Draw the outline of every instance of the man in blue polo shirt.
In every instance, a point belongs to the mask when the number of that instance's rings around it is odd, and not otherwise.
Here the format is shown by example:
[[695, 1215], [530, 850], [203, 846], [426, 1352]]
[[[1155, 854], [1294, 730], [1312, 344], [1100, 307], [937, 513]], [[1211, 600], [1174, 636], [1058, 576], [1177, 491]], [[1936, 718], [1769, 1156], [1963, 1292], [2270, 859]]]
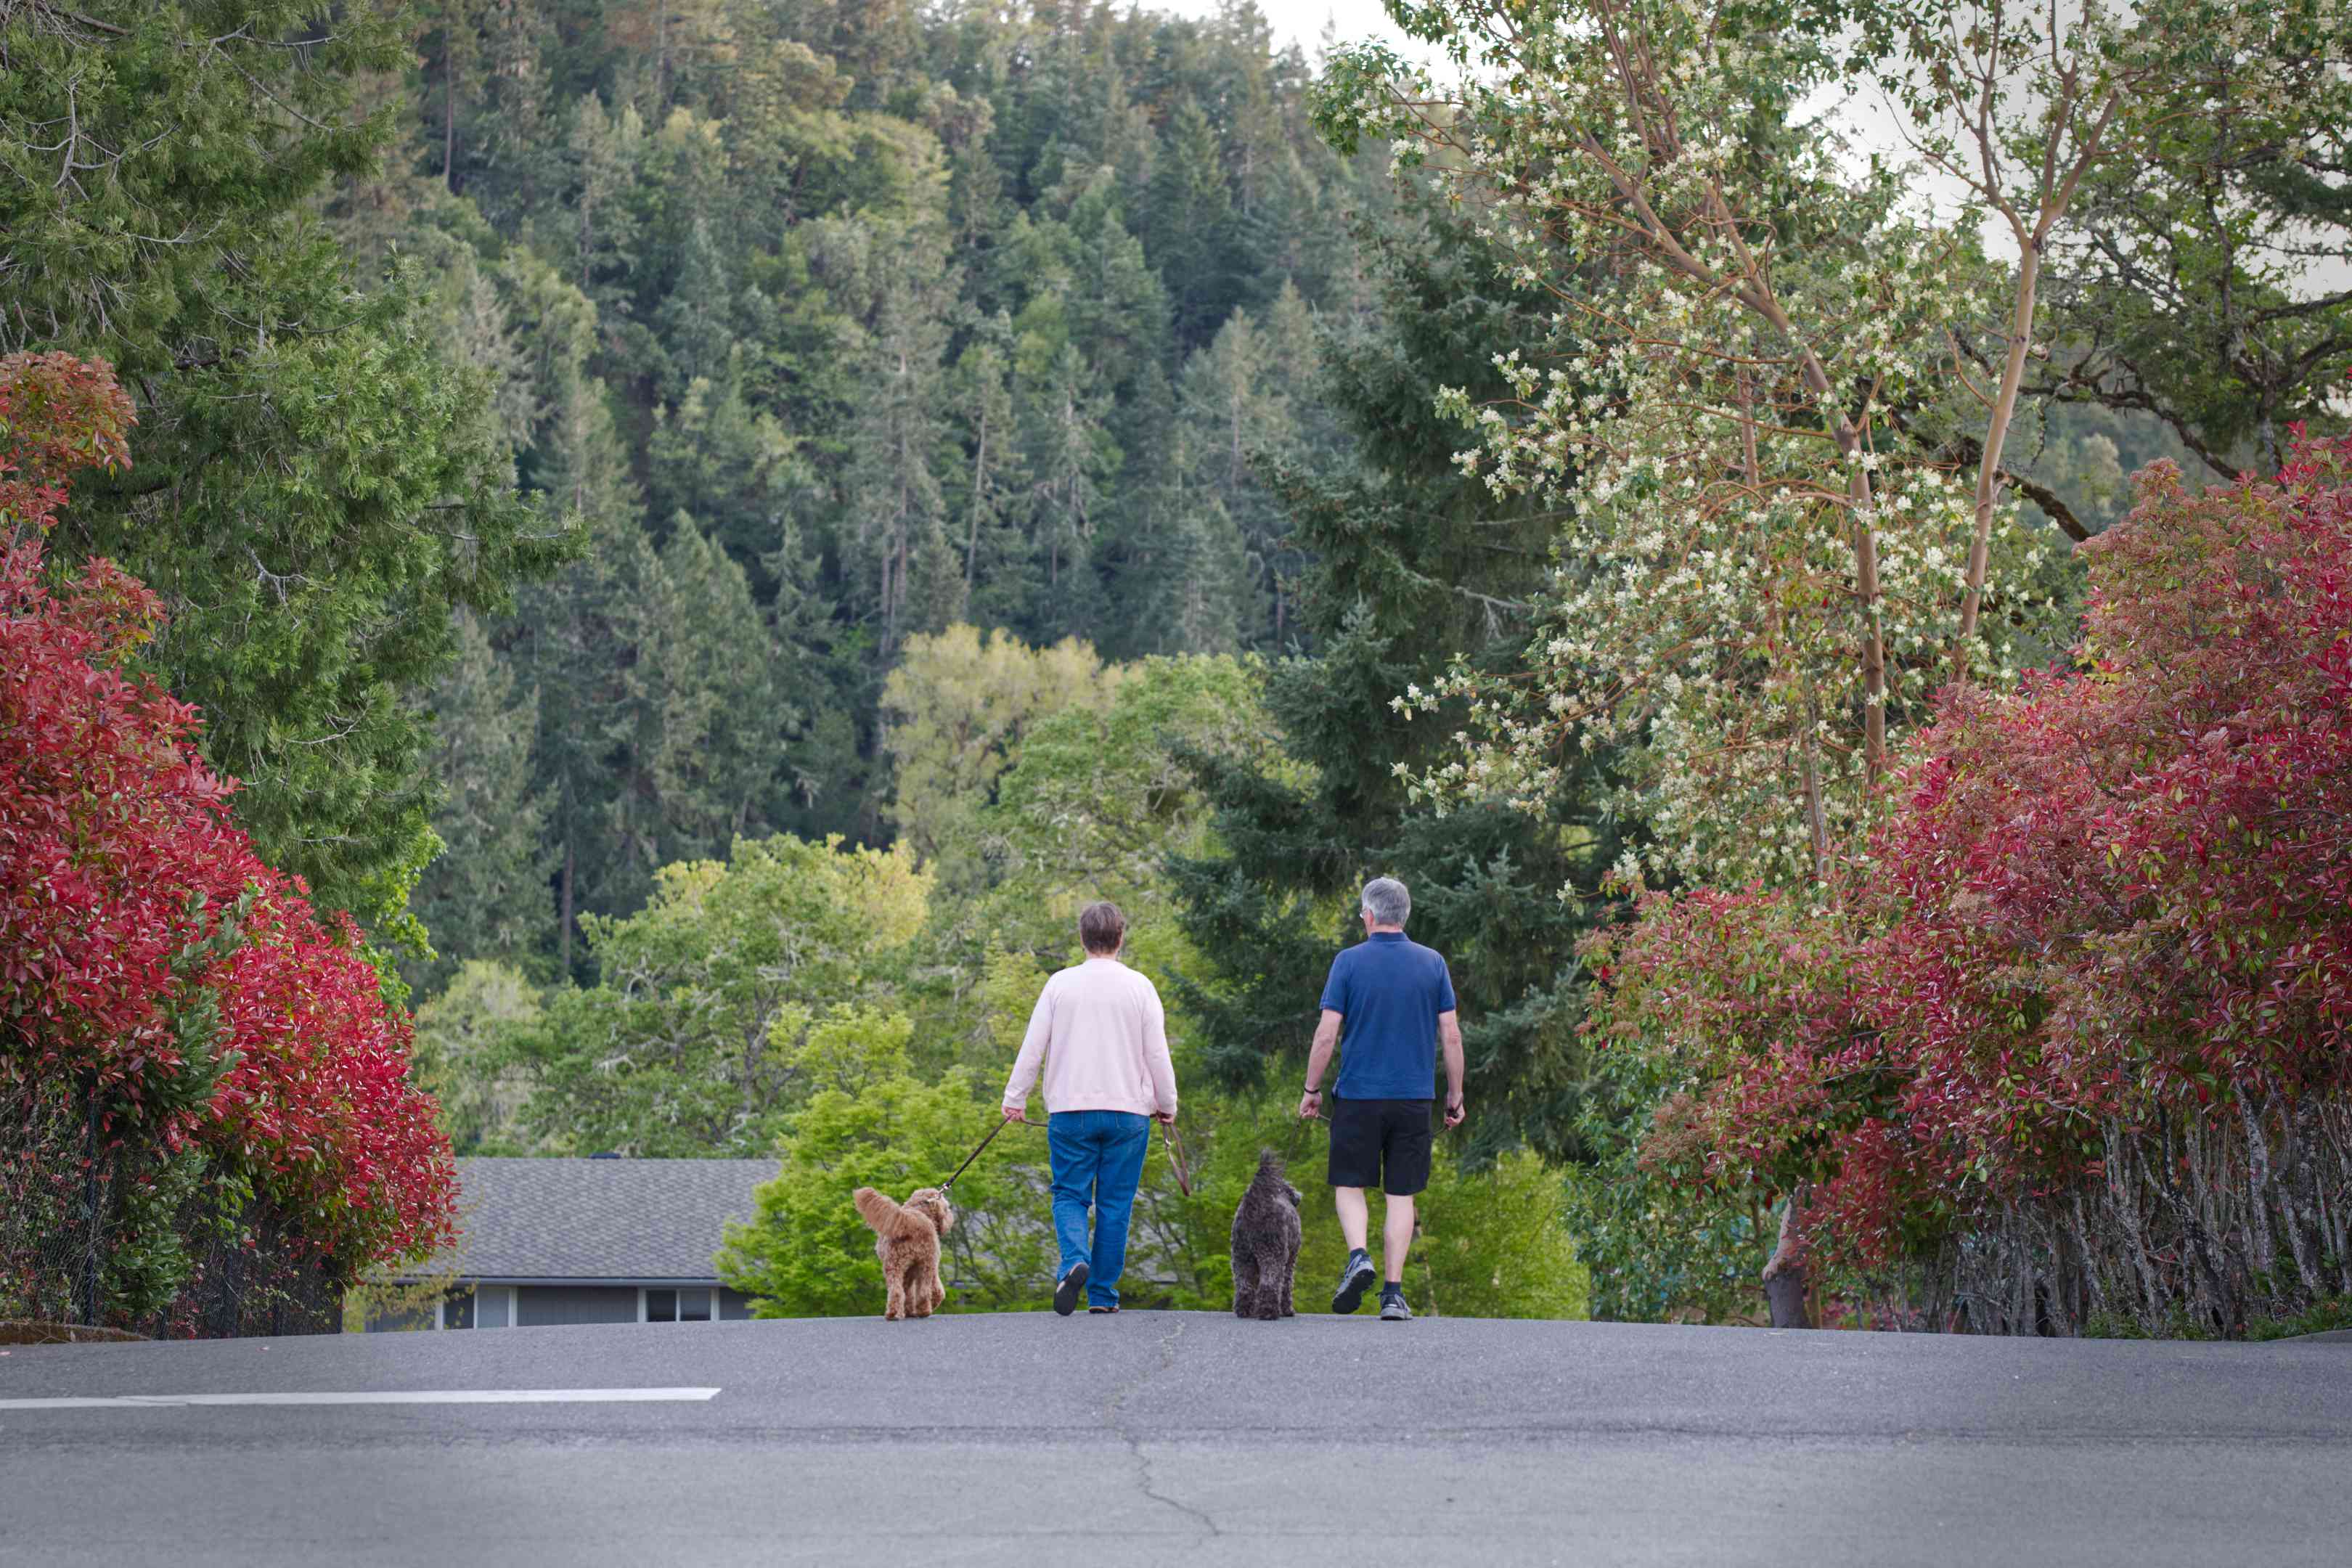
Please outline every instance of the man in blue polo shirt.
[[1465, 1120], [1463, 1047], [1454, 992], [1444, 958], [1402, 934], [1412, 902], [1403, 883], [1383, 876], [1364, 885], [1360, 900], [1367, 940], [1337, 954], [1326, 984], [1299, 1108], [1302, 1120], [1320, 1111], [1320, 1082], [1336, 1047], [1342, 1059], [1330, 1106], [1329, 1182], [1349, 1254], [1331, 1306], [1335, 1313], [1353, 1313], [1374, 1276], [1367, 1247], [1369, 1220], [1368, 1188], [1379, 1184], [1387, 1195], [1383, 1238], [1382, 1321], [1411, 1321], [1401, 1281], [1415, 1221], [1414, 1195], [1424, 1189], [1430, 1173], [1437, 1058], [1442, 1047], [1449, 1087], [1444, 1123], [1450, 1130]]

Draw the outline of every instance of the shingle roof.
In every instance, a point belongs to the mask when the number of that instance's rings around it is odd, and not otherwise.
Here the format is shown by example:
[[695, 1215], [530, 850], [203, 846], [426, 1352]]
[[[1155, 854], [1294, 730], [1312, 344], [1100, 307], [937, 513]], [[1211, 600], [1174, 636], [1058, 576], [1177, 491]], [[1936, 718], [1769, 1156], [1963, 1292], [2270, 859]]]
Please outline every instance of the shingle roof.
[[749, 1217], [754, 1209], [752, 1188], [778, 1172], [773, 1160], [465, 1158], [457, 1160], [461, 1244], [434, 1259], [432, 1269], [469, 1279], [716, 1281], [712, 1258], [721, 1243], [726, 1221]]

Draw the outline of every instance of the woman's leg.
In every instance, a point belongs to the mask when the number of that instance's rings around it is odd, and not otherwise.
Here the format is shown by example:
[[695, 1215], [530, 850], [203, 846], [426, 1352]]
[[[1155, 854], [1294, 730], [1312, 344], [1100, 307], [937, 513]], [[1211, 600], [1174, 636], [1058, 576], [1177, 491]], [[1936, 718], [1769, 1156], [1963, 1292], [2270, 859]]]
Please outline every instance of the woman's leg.
[[1095, 1225], [1088, 1285], [1089, 1304], [1107, 1307], [1118, 1305], [1118, 1285], [1124, 1269], [1131, 1210], [1150, 1147], [1151, 1121], [1146, 1116], [1120, 1112], [1097, 1112], [1103, 1122], [1097, 1177]]
[[1055, 1276], [1057, 1282], [1077, 1262], [1089, 1259], [1088, 1217], [1099, 1163], [1098, 1149], [1088, 1124], [1089, 1112], [1055, 1113], [1048, 1118], [1048, 1146], [1053, 1194], [1053, 1217], [1059, 1255]]

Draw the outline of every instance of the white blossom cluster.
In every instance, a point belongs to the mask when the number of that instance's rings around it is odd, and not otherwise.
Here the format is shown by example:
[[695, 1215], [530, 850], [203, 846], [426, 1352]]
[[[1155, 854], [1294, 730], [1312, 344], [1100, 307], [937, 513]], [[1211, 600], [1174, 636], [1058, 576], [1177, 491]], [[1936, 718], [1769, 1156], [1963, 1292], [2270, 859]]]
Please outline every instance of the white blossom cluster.
[[[1465, 84], [1449, 102], [1421, 79], [1363, 83], [1363, 123], [1424, 164], [1525, 281], [1555, 293], [1562, 352], [1546, 363], [1496, 356], [1512, 397], [1485, 407], [1450, 388], [1439, 404], [1474, 436], [1455, 459], [1501, 497], [1533, 493], [1566, 503], [1528, 664], [1504, 679], [1464, 668], [1395, 700], [1405, 712], [1456, 704], [1466, 715], [1452, 758], [1410, 781], [1428, 802], [1500, 797], [1535, 811], [1596, 751], [1611, 752], [1623, 809], [1655, 835], [1654, 863], [1713, 883], [1804, 882], [1815, 870], [1815, 822], [1834, 853], [1853, 853], [1873, 805], [1866, 746], [1874, 702], [1892, 727], [1916, 720], [1951, 669], [1974, 516], [1973, 477], [1927, 460], [1900, 416], [1943, 394], [1953, 318], [1972, 284], [1956, 236], [1905, 211], [1897, 187], [1843, 176], [1822, 155], [1762, 163], [1746, 152], [1756, 81], [1810, 68], [1767, 34], [1730, 37], [1716, 6], [1690, 0], [1496, 5], [1440, 0]], [[2035, 546], [2007, 516], [1997, 522], [1992, 593], [2032, 574]], [[1863, 649], [1874, 636], [1883, 647], [1883, 692], [1870, 695]], [[1631, 91], [1623, 61], [1635, 30], [1650, 73]], [[1879, 592], [1862, 593], [1860, 540], [1873, 547]]]

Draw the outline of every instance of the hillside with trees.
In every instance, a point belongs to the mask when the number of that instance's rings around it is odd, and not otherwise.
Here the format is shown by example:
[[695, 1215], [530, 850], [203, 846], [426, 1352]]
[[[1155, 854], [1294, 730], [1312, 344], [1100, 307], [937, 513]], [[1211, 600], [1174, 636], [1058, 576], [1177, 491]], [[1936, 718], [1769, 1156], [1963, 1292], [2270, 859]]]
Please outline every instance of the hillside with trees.
[[1089, 5], [918, 9], [902, 4], [668, 9], [540, 4], [428, 8], [391, 116], [396, 137], [383, 174], [339, 192], [328, 221], [352, 252], [418, 270], [464, 359], [489, 379], [520, 487], [582, 539], [578, 557], [505, 618], [470, 627], [441, 712], [442, 772], [472, 805], [441, 823], [454, 849], [420, 886], [415, 907], [454, 954], [573, 966], [578, 918], [634, 911], [667, 862], [719, 854], [740, 834], [888, 836], [893, 778], [879, 740], [883, 689], [908, 640], [969, 622], [1043, 647], [1077, 637], [1110, 658], [1280, 648], [1296, 634], [1293, 546], [1259, 460], [1328, 461], [1343, 445], [1314, 397], [1318, 317], [1355, 310], [1364, 287], [1350, 221], [1386, 200], [1386, 181], [1326, 150], [1305, 122], [1307, 65], [1244, 5], [1205, 23]]

